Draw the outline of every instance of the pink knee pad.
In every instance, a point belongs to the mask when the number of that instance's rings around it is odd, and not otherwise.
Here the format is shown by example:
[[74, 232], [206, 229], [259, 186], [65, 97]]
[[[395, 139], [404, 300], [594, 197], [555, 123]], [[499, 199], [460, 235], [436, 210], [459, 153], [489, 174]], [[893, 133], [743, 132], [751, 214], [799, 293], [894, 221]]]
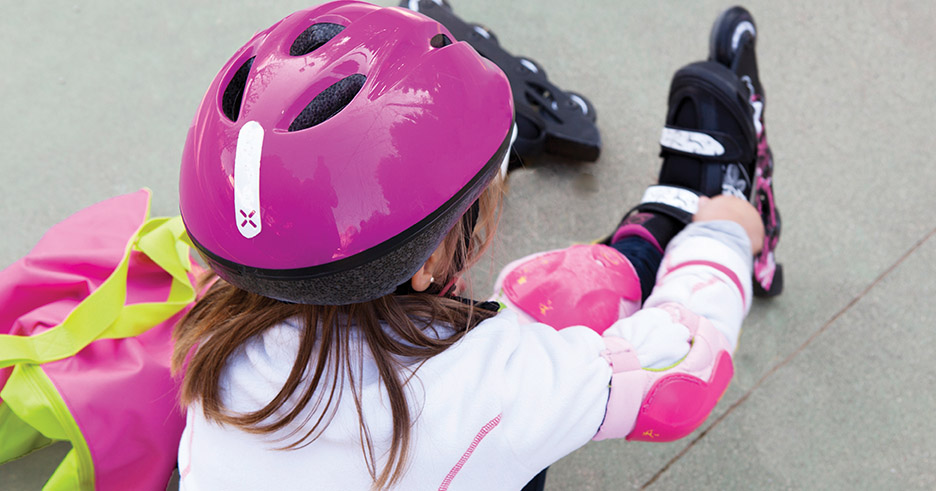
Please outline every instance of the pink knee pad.
[[641, 297], [640, 283], [636, 272], [626, 257], [615, 249], [604, 245], [577, 245], [564, 249], [535, 254], [513, 262], [503, 269], [495, 285], [496, 299], [528, 316], [527, 320], [544, 323], [558, 329], [574, 325], [586, 325], [600, 334], [618, 319], [626, 317], [639, 309]]
[[630, 344], [622, 338], [609, 336], [604, 337], [608, 348], [603, 355], [613, 367], [610, 393], [605, 420], [594, 439], [619, 438], [640, 441], [672, 441], [688, 435], [702, 424], [723, 395], [733, 375], [731, 347], [726, 338], [706, 319], [676, 304], [666, 304], [659, 307], [669, 313], [675, 321], [687, 327], [691, 334], [691, 348], [686, 357], [674, 366], [663, 370], [642, 369]]

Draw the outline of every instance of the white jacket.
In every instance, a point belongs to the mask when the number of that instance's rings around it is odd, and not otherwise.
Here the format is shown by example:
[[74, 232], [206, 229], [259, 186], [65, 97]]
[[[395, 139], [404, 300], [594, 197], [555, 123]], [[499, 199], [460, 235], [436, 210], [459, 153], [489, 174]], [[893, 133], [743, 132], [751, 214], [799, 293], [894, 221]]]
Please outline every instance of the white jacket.
[[[751, 299], [750, 244], [741, 227], [726, 221], [689, 225], [668, 247], [653, 294], [640, 312], [608, 329], [603, 336], [581, 325], [559, 331], [542, 324], [523, 324], [516, 312], [505, 310], [476, 327], [450, 348], [425, 362], [408, 386], [414, 421], [407, 471], [397, 488], [407, 490], [446, 489], [519, 489], [539, 471], [593, 439], [604, 421], [616, 417], [608, 412], [612, 368], [606, 356], [609, 337], [627, 336], [641, 358], [654, 357], [653, 324], [661, 322], [656, 306], [676, 303], [709, 320], [733, 348]], [[181, 490], [249, 489], [308, 489], [331, 490], [370, 489], [371, 483], [361, 448], [358, 415], [350, 390], [346, 390], [333, 419], [316, 442], [296, 450], [276, 450], [304, 431], [301, 417], [292, 428], [273, 435], [257, 435], [207, 421], [197, 405], [190, 407], [179, 453]], [[291, 370], [299, 344], [300, 327], [291, 321], [272, 328], [248, 342], [230, 359], [222, 380], [223, 401], [230, 411], [252, 411], [264, 406], [278, 392]], [[362, 382], [362, 409], [378, 453], [388, 448], [392, 429], [388, 400], [377, 378], [371, 358], [365, 352], [363, 370], [357, 374]], [[673, 355], [678, 360], [688, 348]]]

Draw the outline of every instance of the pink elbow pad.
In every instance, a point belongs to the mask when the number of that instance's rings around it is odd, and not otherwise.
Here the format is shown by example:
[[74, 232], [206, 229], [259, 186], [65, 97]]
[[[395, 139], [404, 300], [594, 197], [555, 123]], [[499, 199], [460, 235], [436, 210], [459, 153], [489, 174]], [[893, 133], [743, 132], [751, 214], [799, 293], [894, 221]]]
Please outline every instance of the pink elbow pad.
[[640, 441], [672, 441], [688, 435], [702, 424], [724, 393], [733, 375], [731, 347], [726, 338], [706, 319], [676, 304], [666, 304], [659, 307], [669, 313], [675, 321], [687, 327], [692, 337], [689, 353], [675, 366], [662, 370], [642, 369], [631, 345], [623, 338], [608, 336], [604, 338], [608, 349], [602, 354], [612, 366], [611, 390], [604, 421], [594, 439], [621, 438]]

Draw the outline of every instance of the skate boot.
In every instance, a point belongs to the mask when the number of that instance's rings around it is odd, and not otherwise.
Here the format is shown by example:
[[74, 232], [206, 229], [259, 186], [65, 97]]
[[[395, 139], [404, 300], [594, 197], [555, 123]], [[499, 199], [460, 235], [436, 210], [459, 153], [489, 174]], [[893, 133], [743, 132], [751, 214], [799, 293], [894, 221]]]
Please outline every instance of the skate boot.
[[759, 78], [755, 51], [757, 36], [756, 26], [750, 13], [742, 7], [736, 6], [725, 11], [718, 17], [711, 32], [709, 60], [723, 65], [731, 70], [749, 88], [749, 103], [753, 112], [752, 119], [756, 134], [756, 161], [753, 178], [753, 191], [749, 197], [761, 215], [765, 228], [765, 240], [762, 252], [755, 258], [754, 271], [754, 281], [755, 294], [764, 297], [776, 296], [782, 292], [783, 284], [782, 266], [776, 263], [774, 254], [781, 233], [781, 218], [775, 202], [772, 184], [773, 164], [772, 153], [768, 144], [764, 122], [765, 94]]
[[[722, 14], [712, 29], [709, 61], [693, 63], [678, 70], [672, 80], [669, 96], [666, 123], [661, 136], [661, 155], [663, 159], [658, 186], [648, 189], [649, 194], [675, 195], [691, 197], [687, 190], [706, 196], [731, 194], [751, 201], [761, 215], [765, 226], [766, 236], [763, 251], [755, 258], [754, 289], [756, 295], [764, 297], [775, 296], [782, 291], [782, 269], [775, 263], [774, 254], [780, 230], [780, 220], [774, 203], [771, 183], [772, 161], [763, 124], [763, 89], [758, 78], [754, 47], [756, 38], [753, 20], [746, 10], [736, 6]], [[666, 201], [652, 196], [645, 196], [644, 201]]]
[[750, 200], [756, 157], [756, 134], [749, 102], [749, 90], [731, 70], [716, 62], [704, 61], [690, 64], [678, 70], [671, 81], [665, 125], [661, 135], [661, 155], [663, 159], [658, 184], [648, 187], [639, 204], [625, 216], [611, 242], [636, 230], [635, 225], [647, 227], [650, 219], [654, 219], [650, 232], [661, 249], [665, 249], [667, 241], [691, 221], [698, 208], [699, 197], [729, 194]]
[[[508, 78], [514, 97], [518, 135], [513, 147], [522, 159], [527, 160], [545, 153], [579, 161], [596, 161], [600, 154], [601, 145], [600, 134], [596, 125], [596, 112], [590, 101], [580, 94], [560, 89], [548, 79], [545, 71], [538, 63], [525, 57], [512, 55], [501, 46], [493, 32], [479, 24], [469, 24], [456, 15], [446, 0], [401, 0], [400, 5], [432, 18], [445, 26], [457, 40], [467, 42], [480, 54], [500, 67]], [[520, 160], [512, 159], [508, 169], [512, 170], [520, 165]]]

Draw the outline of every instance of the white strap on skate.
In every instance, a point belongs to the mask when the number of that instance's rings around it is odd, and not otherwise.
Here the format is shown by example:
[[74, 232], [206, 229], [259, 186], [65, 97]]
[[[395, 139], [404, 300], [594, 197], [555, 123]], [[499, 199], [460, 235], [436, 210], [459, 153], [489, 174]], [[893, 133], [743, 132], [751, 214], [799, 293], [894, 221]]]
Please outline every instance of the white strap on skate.
[[725, 147], [718, 141], [710, 135], [705, 133], [688, 130], [669, 127], [664, 127], [662, 131], [660, 142], [663, 147], [682, 152], [703, 156], [721, 156], [725, 154]]
[[687, 189], [670, 186], [660, 185], [655, 185], [647, 188], [641, 200], [641, 204], [648, 203], [661, 203], [681, 210], [693, 215], [697, 212], [698, 208], [699, 196], [693, 192]]

